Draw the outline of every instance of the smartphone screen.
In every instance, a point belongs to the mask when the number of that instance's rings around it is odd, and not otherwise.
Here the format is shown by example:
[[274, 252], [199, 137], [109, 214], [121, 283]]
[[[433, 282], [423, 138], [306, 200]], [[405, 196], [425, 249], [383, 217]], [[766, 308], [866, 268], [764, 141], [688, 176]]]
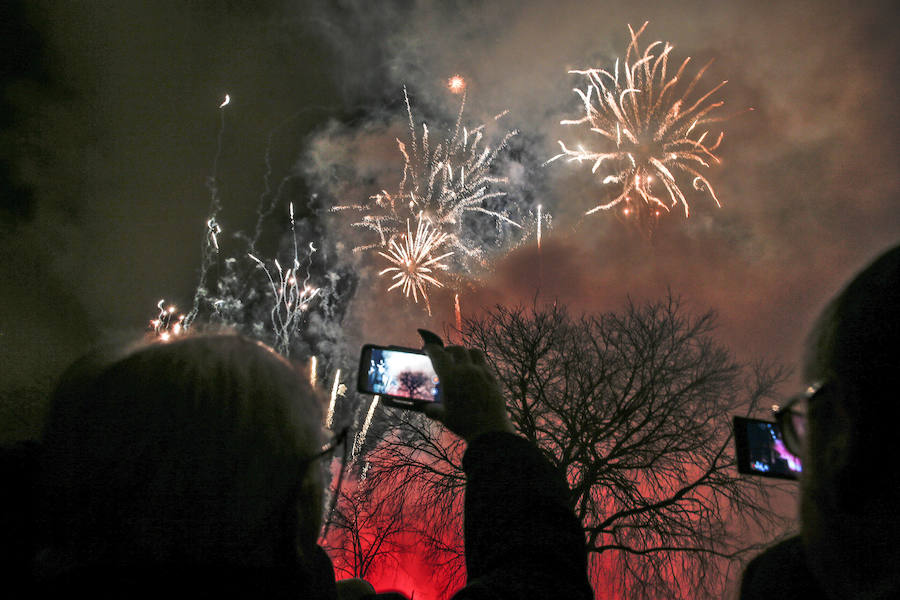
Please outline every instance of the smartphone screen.
[[439, 395], [439, 380], [434, 370], [429, 357], [422, 351], [403, 348], [365, 345], [361, 354], [358, 390], [362, 392], [418, 402], [437, 402]]
[[737, 456], [738, 472], [748, 474], [787, 479], [797, 479], [802, 471], [801, 460], [787, 450], [777, 423], [762, 420], [737, 417], [733, 419]]

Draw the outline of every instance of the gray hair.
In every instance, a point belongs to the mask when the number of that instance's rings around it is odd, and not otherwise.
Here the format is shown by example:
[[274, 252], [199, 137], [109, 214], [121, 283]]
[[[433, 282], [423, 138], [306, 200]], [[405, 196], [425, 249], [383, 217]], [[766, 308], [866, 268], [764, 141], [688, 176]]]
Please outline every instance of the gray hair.
[[322, 407], [319, 397], [295, 368], [269, 347], [236, 335], [198, 335], [127, 351], [111, 358], [103, 351], [78, 361], [64, 376], [54, 394], [44, 437], [44, 481], [48, 507], [48, 534], [52, 545], [74, 555], [75, 562], [128, 563], [139, 561], [264, 565], [295, 560], [297, 543], [302, 530], [315, 531], [319, 520], [321, 504], [306, 511], [297, 508], [323, 490], [308, 483], [309, 461], [321, 444]]

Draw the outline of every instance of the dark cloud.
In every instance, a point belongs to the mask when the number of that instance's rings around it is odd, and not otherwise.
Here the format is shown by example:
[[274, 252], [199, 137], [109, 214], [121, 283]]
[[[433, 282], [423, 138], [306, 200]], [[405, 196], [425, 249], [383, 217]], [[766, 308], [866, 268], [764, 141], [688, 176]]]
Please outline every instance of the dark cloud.
[[[197, 277], [209, 198], [205, 183], [211, 174], [221, 123], [217, 107], [226, 92], [234, 99], [225, 120], [217, 173], [225, 211], [220, 220], [228, 234], [253, 225], [257, 201], [262, 190], [269, 133], [274, 130], [270, 152], [272, 176], [276, 181], [289, 172], [306, 133], [339, 107], [334, 100], [328, 51], [307, 34], [303, 15], [286, 14], [280, 3], [167, 3], [104, 2], [76, 5], [47, 2], [25, 4], [19, 13], [21, 29], [34, 33], [42, 44], [27, 55], [43, 57], [28, 73], [43, 74], [41, 79], [27, 74], [3, 83], [11, 116], [3, 132], [3, 167], [20, 189], [19, 197], [4, 188], [4, 209], [10, 198], [24, 205], [14, 209], [20, 225], [14, 235], [0, 239], [4, 354], [24, 356], [15, 377], [4, 368], [4, 382], [13, 378], [53, 380], [37, 357], [50, 345], [69, 357], [91, 340], [125, 329], [140, 330], [153, 314], [158, 297], [189, 304]], [[68, 305], [66, 317], [79, 325], [62, 327], [57, 310]], [[37, 297], [22, 286], [41, 281]], [[45, 333], [41, 345], [31, 342], [37, 329]], [[71, 332], [75, 327], [82, 333], [74, 344]]]

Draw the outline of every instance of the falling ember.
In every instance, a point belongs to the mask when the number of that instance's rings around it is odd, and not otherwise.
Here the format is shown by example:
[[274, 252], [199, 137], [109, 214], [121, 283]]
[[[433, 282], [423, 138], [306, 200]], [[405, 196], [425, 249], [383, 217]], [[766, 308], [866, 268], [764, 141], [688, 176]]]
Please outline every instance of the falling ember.
[[368, 430], [370, 426], [378, 403], [380, 399], [380, 395], [375, 395], [370, 405], [362, 428], [356, 438], [353, 449], [353, 456], [357, 456], [361, 450], [366, 438]]
[[220, 109], [225, 107], [226, 106], [230, 103], [230, 95], [226, 93], [225, 97], [223, 101], [219, 106]]
[[456, 327], [458, 332], [462, 332], [461, 314], [459, 296], [458, 292], [455, 295], [455, 307]]
[[317, 358], [314, 354], [310, 360], [310, 366], [309, 379], [310, 385], [314, 388], [316, 387], [317, 379]]
[[420, 213], [415, 234], [411, 232], [408, 219], [406, 235], [400, 235], [400, 241], [391, 239], [386, 252], [378, 253], [395, 265], [381, 270], [378, 275], [392, 274], [392, 279], [396, 282], [388, 290], [400, 288], [406, 297], [411, 295], [416, 303], [421, 294], [430, 315], [430, 305], [426, 289], [428, 284], [443, 288], [443, 284], [432, 275], [434, 269], [446, 270], [447, 266], [439, 261], [452, 255], [453, 251], [433, 256], [447, 241], [448, 236], [432, 228], [427, 220]]
[[149, 325], [160, 340], [167, 341], [184, 333], [185, 329], [184, 323], [185, 315], [183, 314], [176, 315], [176, 307], [172, 305], [165, 307], [164, 299], [161, 299], [157, 305], [159, 312], [157, 318], [150, 321]]
[[274, 305], [270, 313], [273, 332], [275, 336], [275, 349], [285, 356], [289, 356], [291, 341], [310, 304], [318, 295], [320, 290], [309, 285], [311, 264], [316, 248], [311, 242], [308, 246], [309, 250], [305, 260], [301, 261], [295, 225], [293, 204], [290, 203], [290, 220], [294, 254], [291, 268], [284, 268], [277, 259], [273, 260], [277, 275], [267, 267], [263, 261], [250, 252], [247, 256], [251, 259], [264, 271], [271, 287], [274, 300]]
[[457, 94], [461, 93], [465, 90], [466, 86], [466, 82], [464, 78], [457, 74], [450, 78], [447, 83], [448, 88], [452, 93]]
[[538, 251], [541, 247], [542, 225], [542, 205], [539, 204], [537, 207], [537, 231], [536, 238]]
[[219, 226], [214, 217], [207, 220], [208, 235], [210, 239], [210, 242], [218, 253], [219, 248], [218, 243], [218, 236], [222, 231], [221, 227]]
[[[668, 57], [674, 46], [660, 41], [653, 42], [641, 53], [637, 40], [647, 26], [647, 22], [636, 32], [629, 26], [631, 41], [626, 50], [623, 69], [616, 60], [613, 73], [597, 68], [569, 71], [587, 78], [586, 89], [574, 89], [582, 101], [585, 116], [576, 120], [562, 120], [561, 125], [586, 125], [600, 143], [596, 151], [582, 146], [572, 149], [559, 140], [561, 152], [546, 162], [564, 158], [571, 162], [590, 162], [592, 174], [603, 168], [603, 183], [616, 186], [613, 199], [599, 204], [585, 213], [590, 214], [626, 203], [646, 215], [644, 207], [668, 211], [679, 204], [688, 218], [689, 205], [682, 186], [686, 177], [695, 190], [707, 192], [717, 206], [721, 206], [709, 181], [700, 171], [721, 160], [714, 153], [721, 143], [724, 133], [712, 134], [703, 126], [723, 120], [711, 114], [725, 103], [721, 100], [711, 102], [710, 98], [727, 83], [723, 80], [692, 102], [687, 99], [711, 63], [702, 67], [694, 77], [685, 83], [681, 78], [691, 58], [685, 59], [672, 77], [667, 79]], [[634, 193], [644, 202], [635, 204], [629, 196]]]
[[326, 419], [326, 427], [330, 429], [333, 424], [334, 413], [336, 402], [336, 400], [340, 390], [340, 378], [341, 370], [337, 368], [335, 375], [330, 398]]

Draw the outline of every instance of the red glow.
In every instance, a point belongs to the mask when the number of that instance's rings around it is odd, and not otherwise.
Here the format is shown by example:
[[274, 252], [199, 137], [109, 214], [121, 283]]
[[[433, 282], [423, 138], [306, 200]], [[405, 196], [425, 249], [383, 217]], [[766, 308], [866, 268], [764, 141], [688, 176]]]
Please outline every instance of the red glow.
[[[382, 533], [391, 526], [392, 510], [388, 509], [385, 513], [373, 515], [368, 509], [386, 500], [392, 501], [399, 493], [388, 485], [363, 490], [364, 484], [352, 473], [348, 473], [342, 487], [343, 493], [351, 495], [362, 492], [364, 510], [354, 515], [342, 499], [343, 510], [355, 521], [358, 533], [355, 541], [346, 539], [346, 534], [337, 527], [331, 529], [325, 547], [331, 557], [338, 579], [359, 576], [372, 584], [379, 593], [395, 591], [415, 600], [442, 600], [451, 596], [465, 581], [464, 563], [458, 571], [443, 572], [435, 567], [435, 562], [451, 564], [458, 555], [449, 551], [438, 556], [429, 552], [418, 530], [427, 529], [422, 520], [427, 519], [417, 501], [422, 495], [421, 489], [415, 485], [402, 489], [403, 500], [401, 531], [386, 536]], [[440, 545], [462, 551], [462, 513], [460, 501], [458, 515], [446, 524], [446, 530], [441, 536]], [[375, 546], [388, 551], [378, 555], [370, 554], [363, 558]], [[337, 474], [337, 465], [333, 464], [333, 476]]]
[[[381, 536], [385, 523], [383, 516], [371, 519], [367, 514], [356, 515], [359, 547], [354, 547], [347, 555], [348, 541], [340, 539], [340, 531], [334, 528], [329, 532], [327, 548], [334, 564], [336, 575], [339, 579], [360, 576], [373, 585], [378, 593], [398, 592], [414, 600], [444, 600], [450, 598], [465, 582], [464, 564], [456, 571], [442, 571], [436, 565], [449, 564], [460, 555], [446, 549], [437, 554], [429, 553], [429, 547], [418, 531], [429, 530], [429, 516], [422, 511], [420, 499], [426, 495], [419, 486], [413, 485], [403, 489], [403, 531], [388, 538]], [[601, 554], [590, 554], [588, 562], [588, 575], [596, 597], [617, 600], [631, 596], [626, 576], [631, 558], [615, 551], [608, 551]], [[462, 513], [460, 501], [455, 519], [449, 523], [438, 545], [444, 548], [456, 548], [461, 552]], [[387, 485], [367, 489], [363, 496], [363, 505], [369, 507], [398, 494]], [[359, 571], [360, 560], [351, 554], [360, 550], [364, 553], [375, 544], [391, 550], [380, 555]], [[343, 491], [353, 495], [363, 484], [352, 471], [344, 480]], [[680, 566], [671, 566], [673, 590], [680, 590]], [[569, 485], [576, 483], [576, 473], [569, 473]], [[344, 551], [339, 548], [343, 543]]]
[[420, 546], [420, 541], [411, 536], [403, 542], [407, 550], [394, 556], [398, 566], [383, 565], [368, 575], [367, 579], [379, 593], [397, 591], [416, 600], [441, 600], [449, 597], [453, 593], [442, 594], [440, 582], [434, 581], [434, 569], [417, 550]]
[[[447, 581], [437, 580], [434, 566], [425, 554], [422, 540], [413, 532], [396, 537], [393, 541], [398, 548], [382, 560], [376, 561], [364, 575], [364, 579], [373, 585], [378, 593], [396, 591], [416, 600], [442, 600], [451, 596], [456, 590], [444, 590]], [[352, 576], [353, 566], [343, 562], [339, 553], [330, 552], [338, 579]], [[362, 538], [378, 538], [374, 526], [362, 532]], [[459, 581], [465, 581], [463, 573]]]

